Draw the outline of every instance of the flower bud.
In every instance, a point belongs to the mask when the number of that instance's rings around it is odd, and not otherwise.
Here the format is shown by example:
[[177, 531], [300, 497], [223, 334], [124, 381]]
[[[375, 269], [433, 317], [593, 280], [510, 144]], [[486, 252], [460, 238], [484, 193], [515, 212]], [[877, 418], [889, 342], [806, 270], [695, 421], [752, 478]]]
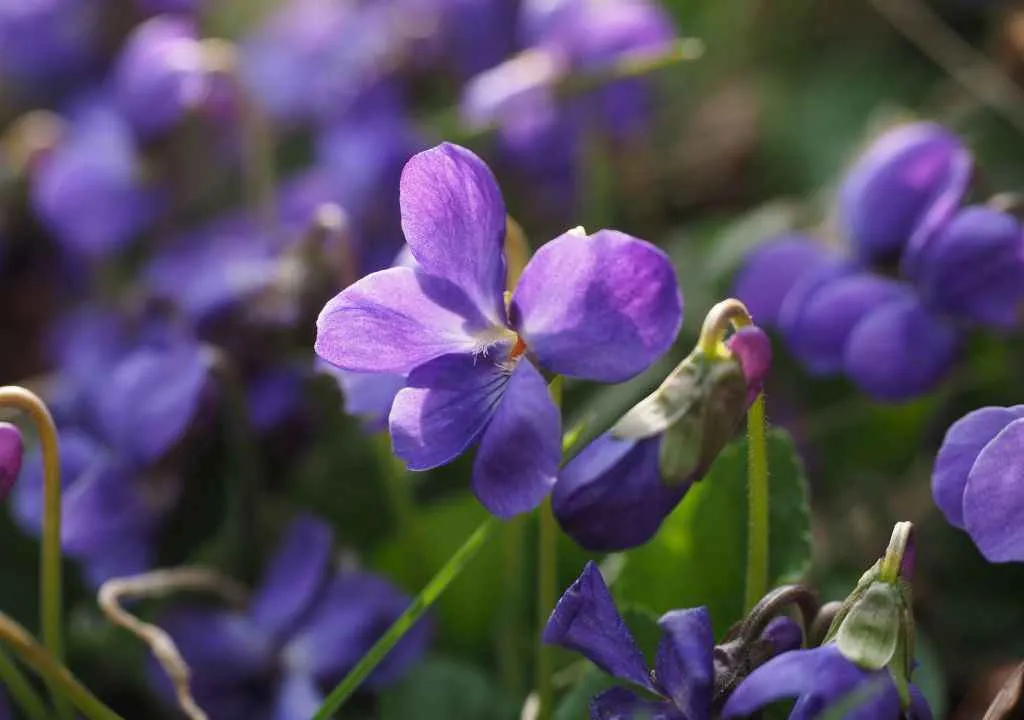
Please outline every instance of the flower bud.
[[23, 456], [23, 439], [20, 431], [16, 426], [5, 422], [0, 424], [0, 501], [6, 499], [14, 485], [20, 472]]

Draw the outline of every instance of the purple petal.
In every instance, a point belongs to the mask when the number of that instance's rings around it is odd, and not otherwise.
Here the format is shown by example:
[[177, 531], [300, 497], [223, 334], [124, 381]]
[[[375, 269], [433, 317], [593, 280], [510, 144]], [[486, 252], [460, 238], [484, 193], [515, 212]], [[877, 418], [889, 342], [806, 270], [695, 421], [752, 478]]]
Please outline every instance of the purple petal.
[[911, 684], [910, 689], [911, 697], [910, 720], [932, 720], [933, 716], [927, 700], [917, 687]]
[[658, 683], [679, 709], [684, 717], [695, 718], [705, 717], [710, 714], [714, 675], [712, 658], [714, 639], [709, 612], [705, 607], [692, 609], [678, 610], [667, 613], [658, 620], [663, 633], [658, 649], [656, 661], [656, 676]]
[[770, 642], [775, 655], [800, 649], [803, 642], [803, 632], [799, 624], [787, 616], [780, 616], [772, 619], [761, 633], [760, 639]]
[[931, 240], [917, 270], [917, 281], [927, 302], [938, 311], [994, 327], [1011, 328], [1019, 322], [1024, 285], [1020, 280], [1024, 275], [1024, 232], [1016, 219], [1009, 215], [986, 207], [975, 206], [962, 209]]
[[963, 515], [965, 528], [986, 558], [991, 562], [1024, 561], [1024, 526], [1020, 521], [1024, 507], [1024, 419], [1016, 419], [999, 432], [982, 450], [970, 471], [963, 499]]
[[[62, 488], [66, 489], [87, 472], [96, 472], [93, 467], [103, 467], [110, 463], [106, 450], [91, 436], [77, 429], [61, 429], [59, 450]], [[19, 483], [15, 485], [13, 495], [13, 511], [15, 519], [24, 530], [33, 534], [38, 534], [42, 524], [44, 486], [43, 465], [41, 453], [30, 453], [24, 462]]]
[[748, 408], [761, 392], [771, 366], [772, 356], [772, 349], [770, 340], [765, 332], [757, 326], [748, 326], [740, 329], [727, 340], [727, 346], [734, 353], [741, 365], [748, 387], [747, 402]]
[[630, 681], [650, 691], [655, 692], [644, 657], [615, 606], [610, 593], [596, 564], [588, 562], [579, 577], [561, 597], [551, 615], [543, 633], [543, 642], [558, 645], [582, 654], [606, 672], [618, 678]]
[[78, 558], [85, 580], [91, 588], [97, 589], [108, 580], [140, 574], [153, 568], [155, 552], [152, 537], [127, 534], [123, 537], [114, 538], [101, 550], [87, 557]]
[[410, 374], [404, 388], [398, 392], [392, 406], [389, 420], [393, 452], [413, 470], [425, 470], [445, 464], [459, 455], [475, 441], [495, 412], [509, 383], [509, 373], [485, 357], [462, 354], [442, 356], [419, 367]]
[[51, 351], [62, 375], [66, 375], [76, 384], [87, 386], [97, 377], [106, 375], [110, 369], [125, 352], [127, 348], [122, 319], [115, 314], [96, 307], [86, 306], [62, 317], [58, 320], [50, 338]]
[[140, 462], [150, 462], [165, 454], [185, 433], [197, 412], [209, 375], [209, 357], [202, 347], [188, 340], [180, 340], [167, 347], [143, 347], [129, 354], [114, 367], [106, 379], [105, 391], [98, 396], [98, 419], [108, 441], [119, 450]]
[[960, 344], [960, 336], [956, 330], [928, 313], [915, 296], [885, 304], [864, 318], [851, 333], [846, 346], [844, 361], [846, 373], [865, 392], [876, 399], [893, 402], [904, 401], [926, 393], [935, 387], [952, 366]]
[[869, 260], [890, 258], [898, 254], [913, 236], [916, 244], [925, 242], [932, 232], [953, 212], [965, 193], [971, 175], [971, 156], [954, 135], [935, 123], [912, 123], [889, 131], [876, 140], [849, 171], [839, 193], [839, 214], [845, 230], [861, 258]]
[[303, 393], [303, 384], [307, 376], [302, 370], [290, 365], [281, 365], [260, 371], [248, 383], [247, 394], [248, 412], [252, 427], [258, 433], [268, 432], [288, 420], [298, 417], [302, 411]]
[[283, 536], [249, 608], [249, 616], [254, 624], [271, 637], [280, 639], [286, 636], [310, 608], [328, 582], [333, 550], [333, 535], [329, 525], [310, 516], [301, 516], [291, 523]]
[[778, 323], [780, 310], [787, 295], [800, 278], [833, 261], [834, 255], [822, 244], [802, 235], [786, 235], [768, 241], [756, 247], [747, 257], [745, 263], [734, 280], [732, 294], [745, 304], [755, 321], [761, 326], [769, 327]]
[[158, 623], [173, 639], [194, 677], [206, 685], [227, 685], [259, 680], [273, 671], [275, 658], [271, 639], [254, 626], [245, 616], [227, 611], [184, 607], [169, 611]]
[[1024, 408], [985, 407], [972, 412], [957, 420], [948, 430], [936, 457], [932, 478], [932, 491], [936, 504], [942, 511], [950, 524], [960, 528], [964, 528], [963, 503], [969, 474], [983, 448], [1010, 423], [1024, 416]]
[[447, 142], [411, 157], [402, 173], [400, 191], [402, 228], [413, 255], [425, 272], [445, 279], [463, 290], [484, 317], [495, 324], [501, 324], [504, 318], [505, 263], [503, 252], [506, 224], [506, 211], [497, 182], [487, 165], [468, 149]]
[[513, 294], [509, 315], [543, 368], [560, 374], [607, 382], [620, 382], [646, 369], [672, 345], [681, 323], [683, 302], [672, 264], [665, 253], [651, 244], [616, 231], [602, 230], [588, 237], [570, 231], [542, 246], [528, 263]]
[[486, 333], [491, 327], [469, 307], [464, 294], [457, 287], [409, 268], [391, 268], [367, 276], [337, 295], [323, 308], [317, 321], [316, 351], [319, 356], [336, 367], [349, 371], [405, 374], [426, 362], [446, 354], [474, 352], [487, 345], [494, 333], [482, 340], [473, 333]]
[[841, 369], [846, 345], [853, 330], [862, 319], [882, 305], [907, 293], [906, 289], [894, 281], [864, 272], [855, 273], [830, 267], [818, 272], [818, 281], [813, 288], [808, 285], [803, 291], [802, 302], [798, 308], [795, 304], [787, 306], [783, 328], [793, 353], [815, 374], [835, 373]]
[[324, 700], [324, 696], [313, 677], [305, 673], [297, 672], [287, 672], [280, 683], [274, 705], [273, 720], [306, 720], [315, 716]]
[[[870, 676], [868, 673], [846, 660], [833, 644], [809, 650], [797, 650], [779, 655], [753, 671], [733, 692], [723, 708], [722, 715], [724, 719], [748, 716], [767, 705], [781, 699], [794, 697], [818, 699], [825, 702], [815, 704], [819, 709], [827, 705], [829, 701], [841, 698]], [[802, 715], [809, 718], [812, 714]]]
[[[339, 576], [330, 584], [313, 613], [283, 651], [285, 666], [292, 672], [308, 673], [321, 682], [335, 683], [356, 664], [408, 606], [411, 599], [385, 580], [369, 573], [351, 572]], [[431, 624], [422, 620], [409, 631], [369, 678], [370, 686], [381, 686], [396, 679], [425, 652], [431, 636]]]
[[0, 502], [6, 500], [20, 473], [23, 459], [24, 447], [22, 435], [17, 426], [4, 422], [0, 422]]
[[650, 539], [690, 487], [689, 483], [667, 486], [662, 480], [659, 458], [661, 435], [641, 441], [619, 440], [606, 433], [590, 444], [561, 470], [552, 495], [552, 507], [563, 530], [585, 549], [602, 552], [622, 550], [638, 546]]
[[74, 556], [85, 557], [101, 555], [124, 541], [125, 536], [144, 539], [159, 515], [158, 508], [147, 501], [139, 474], [107, 456], [97, 459], [67, 487], [63, 494], [61, 538], [65, 551]]
[[[593, 698], [589, 704], [590, 720], [689, 720], [690, 716], [684, 715], [674, 708], [671, 703], [664, 701], [653, 701], [645, 700], [626, 688], [615, 687], [601, 693]], [[692, 717], [701, 718], [706, 716], [706, 714]]]
[[561, 457], [561, 419], [543, 377], [527, 359], [522, 358], [510, 377], [491, 421], [484, 430], [473, 466], [472, 485], [477, 498], [493, 514], [505, 518], [534, 509], [547, 496], [555, 482]]

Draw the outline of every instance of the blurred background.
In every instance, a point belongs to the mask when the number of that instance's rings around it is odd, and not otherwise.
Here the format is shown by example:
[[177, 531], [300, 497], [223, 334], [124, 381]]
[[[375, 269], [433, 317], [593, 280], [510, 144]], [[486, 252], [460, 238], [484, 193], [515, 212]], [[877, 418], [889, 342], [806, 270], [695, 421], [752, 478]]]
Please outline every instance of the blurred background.
[[[394, 464], [380, 430], [390, 392], [319, 368], [312, 350], [315, 316], [326, 300], [362, 275], [390, 265], [403, 245], [398, 215], [398, 174], [409, 155], [446, 139], [472, 148], [495, 169], [511, 215], [533, 249], [573, 226], [616, 228], [661, 245], [675, 261], [686, 302], [684, 329], [674, 353], [642, 377], [616, 388], [568, 384], [567, 413], [613, 416], [650, 390], [691, 347], [706, 309], [730, 293], [733, 277], [752, 247], [789, 229], [808, 229], [837, 249], [846, 242], [833, 221], [835, 189], [847, 167], [878, 133], [898, 122], [931, 118], [958, 134], [975, 155], [974, 197], [1019, 192], [1024, 172], [1024, 3], [971, 0], [363, 0], [0, 0], [0, 384], [25, 384], [51, 402], [67, 447], [79, 442], [83, 459], [64, 458], [67, 485], [100, 456], [110, 465], [110, 490], [66, 508], [70, 666], [127, 718], [175, 716], [151, 689], [138, 643], [104, 622], [91, 598], [98, 581], [127, 572], [217, 558], [224, 570], [252, 584], [290, 516], [304, 510], [329, 523], [347, 562], [371, 569], [413, 595], [485, 515], [468, 490], [469, 460], [411, 477]], [[938, 716], [974, 718], [1024, 647], [1024, 569], [986, 564], [964, 533], [950, 527], [933, 506], [929, 483], [933, 456], [950, 422], [982, 404], [1011, 405], [1024, 400], [1024, 338], [1014, 331], [971, 333], [956, 364], [933, 392], [899, 405], [874, 402], [842, 378], [813, 378], [778, 341], [767, 391], [769, 419], [790, 429], [802, 453], [811, 490], [814, 558], [806, 576], [827, 599], [841, 598], [882, 550], [894, 520], [913, 520], [919, 527], [916, 591], [923, 675]], [[524, 597], [510, 600], [502, 591], [508, 548], [492, 542], [438, 604], [431, 657], [448, 661], [464, 718], [515, 717], [529, 673], [501, 667], [502, 644], [519, 644], [526, 662], [535, 637], [501, 635], [500, 609], [515, 600], [530, 618], [532, 563], [516, 561]], [[0, 607], [36, 628], [38, 487], [29, 460], [8, 514], [0, 522]], [[702, 600], [699, 584], [665, 567], [663, 584], [628, 598], [660, 611]], [[426, 690], [407, 685], [359, 699], [351, 717], [397, 717]], [[212, 553], [225, 524], [246, 523], [244, 552]], [[563, 537], [560, 586], [568, 586], [588, 556]], [[402, 512], [415, 518], [421, 556], [410, 558]], [[148, 423], [167, 430], [159, 439], [134, 437]], [[145, 408], [176, 404], [174, 422]]]

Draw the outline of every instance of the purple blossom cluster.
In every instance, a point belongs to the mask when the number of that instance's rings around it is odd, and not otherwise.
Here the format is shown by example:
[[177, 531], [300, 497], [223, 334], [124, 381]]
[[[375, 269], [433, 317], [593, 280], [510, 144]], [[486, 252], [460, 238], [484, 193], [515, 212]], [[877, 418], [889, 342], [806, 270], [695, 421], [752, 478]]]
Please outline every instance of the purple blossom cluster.
[[759, 324], [777, 327], [795, 358], [813, 375], [844, 375], [869, 396], [888, 403], [904, 401], [931, 392], [950, 371], [971, 328], [1006, 331], [1018, 326], [1024, 291], [1024, 233], [1018, 220], [994, 204], [968, 204], [972, 167], [971, 154], [951, 132], [929, 121], [895, 127], [874, 140], [843, 177], [837, 196], [834, 228], [845, 244], [845, 252], [795, 232], [768, 241], [751, 252], [735, 280], [734, 293], [747, 304]]

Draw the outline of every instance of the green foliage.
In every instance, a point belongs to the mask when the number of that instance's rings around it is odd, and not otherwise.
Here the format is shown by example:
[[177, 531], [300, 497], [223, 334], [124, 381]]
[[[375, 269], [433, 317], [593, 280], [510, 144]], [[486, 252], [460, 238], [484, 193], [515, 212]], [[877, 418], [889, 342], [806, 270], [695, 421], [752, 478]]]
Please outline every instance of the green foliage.
[[[651, 542], [631, 552], [616, 589], [621, 598], [642, 604], [659, 612], [678, 608], [705, 605], [710, 609], [717, 634], [721, 634], [740, 618], [743, 610], [744, 574], [746, 547], [746, 441], [739, 441], [726, 448], [703, 480], [694, 486]], [[797, 579], [808, 568], [811, 556], [809, 507], [803, 467], [792, 441], [783, 430], [771, 430], [768, 435], [768, 452], [771, 486], [769, 575], [772, 586]]]
[[412, 718], [423, 718], [453, 720], [514, 720], [518, 714], [516, 704], [498, 690], [492, 681], [479, 668], [445, 659], [433, 658], [420, 664], [398, 684], [382, 693], [380, 699], [380, 720], [408, 720]]

